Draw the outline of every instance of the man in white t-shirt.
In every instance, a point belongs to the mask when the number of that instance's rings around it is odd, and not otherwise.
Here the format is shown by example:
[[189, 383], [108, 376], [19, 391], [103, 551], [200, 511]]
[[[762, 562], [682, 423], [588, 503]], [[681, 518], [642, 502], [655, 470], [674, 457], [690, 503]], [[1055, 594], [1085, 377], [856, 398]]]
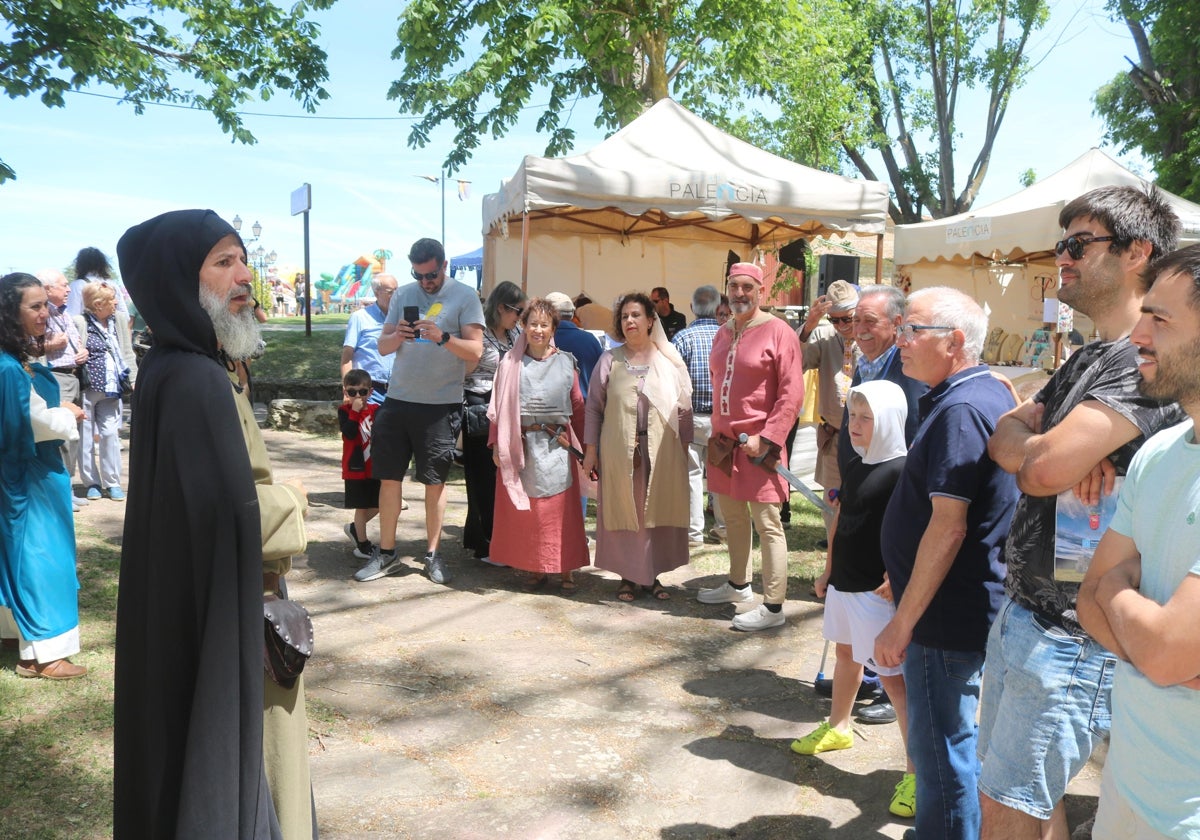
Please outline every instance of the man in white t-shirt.
[[1200, 245], [1175, 251], [1153, 264], [1147, 273], [1148, 290], [1141, 304], [1141, 316], [1129, 337], [1138, 350], [1142, 393], [1161, 400], [1176, 400], [1191, 419], [1157, 433], [1142, 446], [1130, 464], [1110, 527], [1097, 548], [1077, 598], [1078, 620], [1092, 637], [1119, 657], [1111, 697], [1112, 718], [1110, 747], [1104, 772], [1093, 838], [1200, 838], [1200, 694], [1200, 562], [1196, 550], [1200, 513], [1200, 446], [1194, 429], [1200, 418], [1200, 368], [1196, 363], [1200, 332]]
[[452, 462], [461, 421], [464, 375], [482, 356], [484, 314], [475, 289], [447, 278], [447, 262], [442, 244], [434, 239], [422, 239], [413, 244], [408, 256], [414, 281], [395, 290], [377, 346], [380, 355], [395, 354], [385, 400], [375, 417], [372, 462], [373, 477], [381, 481], [379, 498], [380, 540], [370, 561], [354, 575], [362, 583], [402, 570], [394, 542], [402, 501], [402, 480], [411, 462], [415, 460], [416, 480], [425, 485], [425, 518], [427, 535], [426, 570], [433, 583], [448, 583], [451, 576], [438, 550], [446, 503], [444, 487]]

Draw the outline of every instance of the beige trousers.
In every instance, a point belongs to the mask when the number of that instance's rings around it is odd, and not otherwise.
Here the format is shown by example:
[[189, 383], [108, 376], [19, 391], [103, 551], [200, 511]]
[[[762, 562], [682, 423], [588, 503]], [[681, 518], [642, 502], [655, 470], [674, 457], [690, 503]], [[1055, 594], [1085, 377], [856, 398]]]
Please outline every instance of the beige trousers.
[[740, 501], [718, 493], [717, 498], [725, 518], [726, 531], [730, 560], [730, 579], [733, 583], [742, 584], [751, 582], [753, 575], [751, 564], [752, 529], [758, 533], [762, 558], [762, 570], [764, 601], [770, 604], [782, 604], [786, 598], [788, 552], [778, 504]]

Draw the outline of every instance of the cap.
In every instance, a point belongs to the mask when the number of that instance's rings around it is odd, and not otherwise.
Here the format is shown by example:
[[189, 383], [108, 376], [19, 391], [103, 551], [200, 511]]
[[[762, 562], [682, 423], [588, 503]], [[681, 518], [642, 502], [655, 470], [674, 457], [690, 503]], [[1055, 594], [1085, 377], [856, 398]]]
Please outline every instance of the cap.
[[831, 306], [830, 313], [842, 313], [855, 309], [858, 302], [858, 291], [852, 284], [843, 280], [838, 280], [830, 284], [825, 295]]
[[746, 276], [751, 278], [759, 284], [763, 284], [763, 274], [760, 266], [750, 263], [740, 262], [732, 265], [729, 270], [729, 277], [740, 276]]
[[544, 299], [554, 307], [561, 316], [569, 317], [575, 313], [575, 306], [571, 298], [565, 294], [560, 292], [553, 292], [546, 295]]

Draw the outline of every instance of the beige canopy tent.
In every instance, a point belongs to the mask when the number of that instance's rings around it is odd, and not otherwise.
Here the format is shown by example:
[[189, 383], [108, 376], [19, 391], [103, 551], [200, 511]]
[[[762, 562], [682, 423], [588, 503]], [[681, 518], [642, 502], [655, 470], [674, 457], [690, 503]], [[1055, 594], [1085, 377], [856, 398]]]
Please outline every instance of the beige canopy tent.
[[[965, 213], [930, 222], [896, 226], [894, 256], [898, 274], [915, 289], [935, 285], [948, 285], [968, 291], [988, 310], [993, 324], [1009, 331], [1025, 331], [1042, 325], [1045, 299], [1056, 299], [1058, 284], [1053, 249], [1062, 234], [1057, 217], [1067, 203], [1091, 189], [1111, 185], [1141, 186], [1145, 181], [1098, 149], [1092, 149], [1068, 165], [1017, 194]], [[1200, 206], [1163, 191], [1183, 221], [1182, 245], [1200, 241]]]
[[661, 100], [633, 122], [586, 153], [563, 158], [525, 157], [515, 175], [483, 201], [485, 292], [502, 280], [517, 282], [532, 296], [560, 290], [573, 296], [581, 291], [607, 306], [623, 291], [663, 286], [673, 291], [678, 310], [684, 311], [692, 288], [707, 283], [722, 285], [729, 249], [745, 261], [800, 237], [845, 232], [883, 237], [888, 195], [884, 184], [847, 178], [798, 165], [725, 134], [671, 100]]

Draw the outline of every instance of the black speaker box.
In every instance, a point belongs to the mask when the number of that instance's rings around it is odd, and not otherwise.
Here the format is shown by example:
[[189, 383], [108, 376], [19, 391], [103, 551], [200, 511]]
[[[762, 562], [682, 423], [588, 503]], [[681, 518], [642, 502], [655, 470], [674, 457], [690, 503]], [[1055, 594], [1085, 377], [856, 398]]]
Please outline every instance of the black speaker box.
[[822, 254], [819, 258], [819, 268], [817, 296], [824, 295], [831, 284], [837, 280], [844, 280], [849, 283], [857, 285], [859, 281], [859, 266], [860, 260], [858, 256], [838, 254]]

